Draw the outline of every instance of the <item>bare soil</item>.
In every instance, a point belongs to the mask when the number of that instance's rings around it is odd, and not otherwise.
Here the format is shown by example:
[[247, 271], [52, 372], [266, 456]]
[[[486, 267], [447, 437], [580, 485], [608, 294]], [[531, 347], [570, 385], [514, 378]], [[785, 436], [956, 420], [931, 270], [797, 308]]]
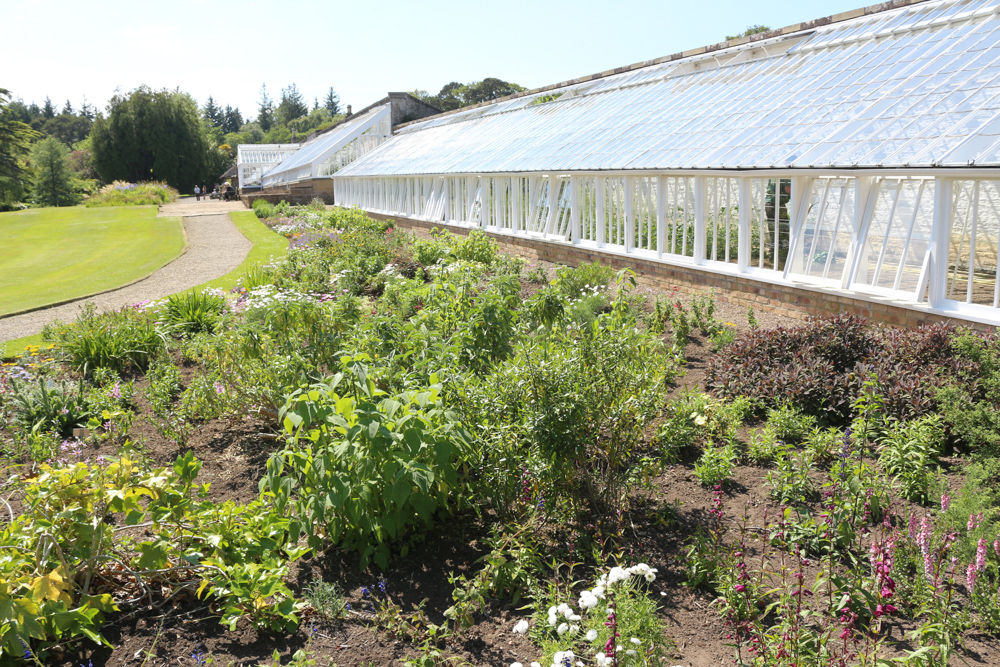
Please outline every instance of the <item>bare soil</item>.
[[[244, 620], [233, 633], [220, 625], [210, 606], [193, 598], [160, 608], [140, 607], [110, 614], [102, 631], [114, 648], [98, 647], [84, 640], [69, 644], [50, 661], [53, 666], [68, 667], [197, 665], [199, 656], [211, 656], [215, 666], [273, 664], [271, 657], [276, 651], [284, 665], [298, 649], [308, 648], [318, 665], [363, 666], [398, 666], [421, 653], [407, 638], [373, 626], [361, 589], [384, 577], [387, 595], [407, 610], [421, 604], [429, 622], [440, 623], [453, 598], [448, 574], [471, 574], [477, 571], [492, 520], [467, 513], [435, 528], [406, 558], [395, 560], [386, 572], [359, 570], [357, 558], [334, 550], [298, 562], [291, 572], [289, 584], [297, 593], [314, 580], [337, 582], [346, 592], [353, 609], [348, 618], [333, 622], [316, 615], [308, 616], [294, 635], [260, 631]], [[622, 550], [636, 561], [646, 561], [661, 572], [652, 589], [660, 597], [661, 613], [675, 647], [671, 665], [710, 667], [734, 664], [734, 655], [718, 612], [712, 607], [713, 595], [685, 586], [684, 559], [687, 542], [698, 526], [708, 524], [713, 495], [693, 476], [693, 458], [668, 467], [653, 482], [652, 489], [636, 497], [622, 537]], [[157, 464], [166, 465], [189, 449], [204, 462], [199, 481], [209, 482], [212, 500], [245, 502], [257, 497], [257, 485], [274, 445], [275, 424], [255, 419], [209, 421], [198, 426], [183, 447], [163, 437], [143, 396], [146, 380], [136, 382], [137, 415], [130, 436]], [[502, 601], [494, 601], [473, 627], [445, 641], [440, 648], [458, 664], [507, 666], [516, 660], [526, 665], [539, 658], [531, 641], [510, 631], [516, 621], [529, 612]], [[761, 528], [782, 509], [767, 495], [765, 468], [739, 467], [725, 498], [727, 521], [733, 523], [745, 510], [750, 526]], [[686, 374], [678, 378], [667, 399], [686, 391], [704, 391], [705, 370], [711, 355], [711, 342], [694, 332], [687, 348]], [[1000, 643], [997, 638], [969, 634], [961, 660], [970, 665], [1000, 665]], [[742, 329], [747, 326], [745, 310], [719, 303], [717, 317]], [[762, 327], [784, 323], [760, 312]], [[949, 474], [955, 486], [960, 483], [960, 461]], [[897, 625], [890, 632], [899, 639], [905, 627]], [[190, 381], [193, 369], [184, 367], [184, 382]], [[525, 284], [524, 296], [537, 289]]]

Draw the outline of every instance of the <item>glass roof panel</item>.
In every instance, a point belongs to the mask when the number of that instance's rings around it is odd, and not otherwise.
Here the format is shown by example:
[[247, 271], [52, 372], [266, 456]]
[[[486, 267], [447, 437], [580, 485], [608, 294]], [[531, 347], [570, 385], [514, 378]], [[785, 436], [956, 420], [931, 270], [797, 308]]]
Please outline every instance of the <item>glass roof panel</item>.
[[[1000, 88], [990, 87], [1000, 76], [1000, 0], [934, 0], [920, 4], [865, 16], [761, 42], [612, 75], [608, 77], [411, 124], [392, 139], [338, 172], [344, 176], [414, 175], [443, 173], [550, 172], [589, 169], [650, 169], [812, 167], [899, 167], [914, 163], [953, 166], [969, 165], [972, 144], [982, 159], [995, 159], [994, 140], [973, 141], [1000, 109]], [[762, 46], [779, 45], [786, 40], [797, 41], [781, 53], [751, 57]], [[560, 96], [543, 104], [536, 103], [541, 95]]]

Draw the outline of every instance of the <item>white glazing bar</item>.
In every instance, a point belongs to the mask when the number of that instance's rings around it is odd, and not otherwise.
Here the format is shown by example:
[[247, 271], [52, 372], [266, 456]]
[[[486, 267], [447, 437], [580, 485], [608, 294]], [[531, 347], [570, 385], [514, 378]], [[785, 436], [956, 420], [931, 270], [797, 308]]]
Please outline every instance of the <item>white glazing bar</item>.
[[751, 249], [750, 237], [752, 186], [752, 180], [748, 178], [738, 178], [739, 197], [738, 220], [738, 237], [737, 268], [740, 273], [746, 272], [749, 264]]
[[694, 179], [695, 200], [694, 205], [694, 239], [693, 258], [696, 263], [703, 263], [705, 259], [706, 227], [706, 217], [705, 213], [706, 195], [706, 177], [696, 176]]
[[657, 186], [656, 191], [657, 195], [656, 202], [656, 224], [657, 246], [657, 257], [662, 257], [664, 251], [666, 219], [666, 189], [668, 181], [667, 177], [658, 176], [656, 178]]
[[626, 252], [633, 252], [636, 241], [634, 231], [635, 223], [635, 208], [633, 200], [635, 196], [635, 177], [627, 176], [623, 179], [625, 196], [623, 201], [624, 235], [623, 239]]
[[978, 222], [978, 214], [979, 202], [980, 184], [977, 180], [973, 186], [972, 211], [970, 223], [971, 227], [969, 249], [969, 256], [967, 276], [966, 303], [972, 303], [973, 297], [974, 277], [976, 246], [976, 241]]
[[570, 179], [570, 221], [569, 240], [574, 243], [577, 243], [580, 235], [579, 186], [579, 177], [571, 174]]
[[[794, 262], [795, 253], [802, 253], [799, 237], [802, 233], [806, 218], [812, 189], [812, 179], [806, 177], [796, 176], [791, 179], [790, 186], [790, 193], [788, 209], [789, 213], [789, 247], [782, 272], [783, 277], [787, 280]], [[778, 270], [779, 251], [780, 245], [776, 237], [774, 244], [774, 269]], [[776, 193], [780, 187], [780, 179], [777, 179]]]
[[[764, 269], [764, 263], [766, 239], [765, 230], [766, 206], [766, 189], [767, 179], [760, 179], [758, 210], [759, 234], [758, 242], [759, 248], [759, 262], [758, 267]], [[775, 260], [772, 264], [772, 269], [777, 269], [776, 254]]]
[[597, 244], [602, 247], [605, 244], [606, 234], [605, 234], [607, 223], [605, 212], [605, 178], [599, 176], [594, 179], [596, 199]]
[[835, 259], [835, 252], [839, 231], [844, 213], [846, 198], [850, 182], [841, 188], [840, 199], [838, 205], [838, 212], [830, 244], [830, 248], [827, 255], [822, 276], [825, 281], [828, 278], [829, 270]]
[[544, 226], [543, 233], [547, 236], [551, 234], [555, 226], [554, 222], [557, 216], [557, 210], [559, 190], [559, 180], [556, 174], [550, 174], [548, 180], [548, 214]]
[[711, 216], [713, 228], [713, 233], [711, 257], [713, 261], [717, 259], [718, 255], [717, 251], [719, 231], [719, 185], [723, 178], [710, 178], [707, 182], [712, 184], [711, 193], [712, 202], [711, 205]]
[[907, 232], [903, 246], [893, 285], [893, 290], [898, 292], [906, 261], [906, 259], [919, 212], [922, 198], [926, 183], [926, 180], [920, 180], [914, 205], [914, 209], [907, 228]]
[[731, 184], [730, 179], [726, 178], [724, 179], [725, 187], [725, 226], [726, 230], [725, 239], [725, 262], [729, 264], [730, 258], [730, 248], [731, 236], [730, 232], [731, 208], [731, 203], [730, 199], [731, 195]]
[[[831, 180], [830, 178], [826, 178], [822, 197], [819, 210], [813, 231], [813, 236], [803, 269], [803, 275], [810, 275], [816, 252], [816, 248], [820, 235], [820, 228], [823, 222], [825, 216]], [[811, 200], [811, 194], [815, 190], [811, 189], [810, 198]], [[776, 212], [776, 219], [778, 217]]]
[[679, 204], [679, 177], [672, 177], [671, 179], [673, 186], [673, 196], [670, 208], [670, 254], [676, 254], [677, 215]]
[[951, 200], [952, 180], [945, 178], [937, 178], [935, 183], [934, 202], [934, 214], [930, 244], [930, 270], [928, 290], [929, 304], [935, 308], [941, 308], [945, 303], [947, 284], [947, 272], [951, 213]]

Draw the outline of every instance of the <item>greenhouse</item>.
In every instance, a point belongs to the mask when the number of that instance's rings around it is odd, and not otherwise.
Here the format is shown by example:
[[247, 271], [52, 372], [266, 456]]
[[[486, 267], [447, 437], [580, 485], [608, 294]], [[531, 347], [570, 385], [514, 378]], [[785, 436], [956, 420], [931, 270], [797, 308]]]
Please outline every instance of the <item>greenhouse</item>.
[[238, 147], [237, 160], [237, 168], [241, 187], [246, 188], [261, 187], [263, 174], [268, 171], [287, 157], [295, 153], [299, 148], [299, 144], [242, 144]]
[[332, 130], [301, 146], [297, 152], [290, 154], [264, 172], [262, 179], [264, 188], [329, 176], [356, 159], [372, 150], [391, 136], [391, 106], [387, 103], [367, 110], [336, 126]]
[[757, 281], [894, 305], [986, 323], [1000, 323], [1000, 31], [1000, 0], [904, 0], [587, 77], [402, 126], [394, 137], [335, 174], [335, 201], [378, 213], [541, 240]]

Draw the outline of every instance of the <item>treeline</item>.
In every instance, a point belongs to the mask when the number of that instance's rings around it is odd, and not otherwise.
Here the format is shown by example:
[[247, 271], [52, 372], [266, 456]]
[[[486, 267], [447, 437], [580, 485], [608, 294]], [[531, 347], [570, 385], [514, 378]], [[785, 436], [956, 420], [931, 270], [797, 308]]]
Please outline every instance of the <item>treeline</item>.
[[[212, 96], [201, 106], [188, 94], [177, 90], [153, 90], [145, 85], [127, 93], [116, 93], [102, 113], [85, 99], [76, 108], [68, 99], [60, 110], [47, 96], [43, 105], [16, 98], [0, 87], [0, 212], [34, 205], [51, 206], [73, 205], [111, 181], [162, 181], [184, 193], [191, 193], [195, 185], [213, 185], [235, 162], [239, 145], [245, 144], [302, 142], [313, 131], [327, 128], [345, 119], [340, 97], [332, 86], [310, 102], [293, 82], [274, 99], [264, 84], [261, 89], [255, 116], [245, 117], [238, 107], [221, 103]], [[523, 86], [493, 78], [467, 83], [450, 82], [435, 96], [419, 89], [411, 94], [444, 111], [489, 101], [524, 90]]]
[[426, 90], [415, 90], [409, 93], [442, 111], [449, 111], [464, 107], [494, 100], [526, 90], [523, 86], [495, 78], [488, 77], [482, 80], [465, 84], [457, 82], [451, 82], [447, 84], [435, 95], [430, 95]]
[[256, 117], [245, 119], [239, 108], [218, 103], [211, 95], [202, 107], [189, 94], [176, 90], [154, 90], [145, 86], [127, 93], [117, 93], [100, 113], [86, 99], [76, 108], [68, 99], [60, 111], [48, 96], [42, 106], [12, 97], [11, 92], [0, 88], [0, 211], [22, 208], [32, 205], [59, 206], [75, 204], [105, 184], [118, 180], [133, 182], [156, 180], [165, 182], [183, 192], [191, 192], [196, 184], [216, 184], [222, 174], [234, 164], [240, 143], [288, 143], [302, 140], [309, 132], [329, 126], [343, 119], [339, 94], [330, 86], [321, 100], [315, 96], [311, 109], [295, 83], [283, 88], [277, 101], [272, 100], [265, 85], [262, 89]]

